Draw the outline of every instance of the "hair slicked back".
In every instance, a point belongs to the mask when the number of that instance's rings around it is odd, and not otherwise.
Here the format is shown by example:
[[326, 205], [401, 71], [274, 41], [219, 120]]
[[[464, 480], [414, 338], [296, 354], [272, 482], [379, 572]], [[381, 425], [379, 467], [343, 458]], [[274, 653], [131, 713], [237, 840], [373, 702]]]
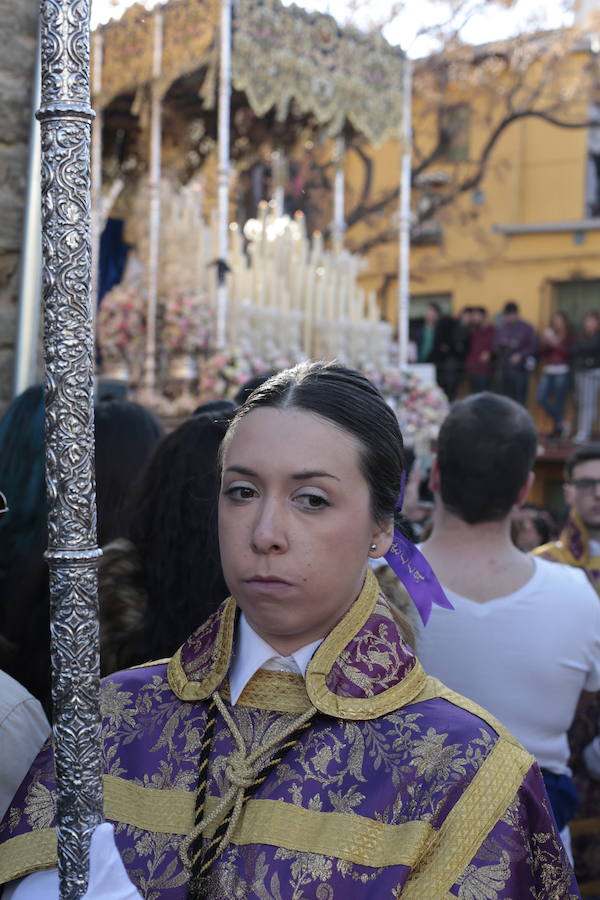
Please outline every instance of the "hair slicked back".
[[334, 362], [305, 362], [272, 376], [256, 389], [239, 409], [231, 424], [222, 448], [224, 450], [239, 421], [254, 410], [262, 408], [296, 409], [315, 414], [345, 430], [359, 442], [362, 449], [360, 463], [363, 474], [369, 486], [372, 514], [375, 520], [380, 522], [393, 517], [400, 488], [404, 462], [403, 443], [396, 416], [374, 384], [365, 375]]

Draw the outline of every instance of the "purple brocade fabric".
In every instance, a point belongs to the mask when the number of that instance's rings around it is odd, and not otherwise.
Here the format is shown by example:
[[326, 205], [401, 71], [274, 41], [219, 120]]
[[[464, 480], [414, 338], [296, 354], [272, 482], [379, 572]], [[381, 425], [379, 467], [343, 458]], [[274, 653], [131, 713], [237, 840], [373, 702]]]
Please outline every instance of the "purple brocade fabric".
[[182, 665], [190, 679], [196, 681], [201, 681], [213, 666], [215, 662], [215, 643], [219, 635], [225, 615], [226, 605], [222, 604], [219, 608], [207, 621], [202, 627], [196, 630], [184, 644], [181, 649], [181, 659]]
[[[579, 805], [574, 818], [570, 823], [571, 839], [576, 874], [585, 896], [600, 898], [600, 829], [597, 824], [600, 808], [600, 783], [589, 777], [582, 753], [587, 744], [599, 733], [600, 721], [600, 697], [597, 693], [590, 696], [587, 703], [579, 707], [568, 734], [571, 753], [570, 765], [579, 798]], [[587, 529], [577, 514], [572, 509], [558, 540], [536, 549], [533, 554], [552, 561], [573, 566], [583, 570], [595, 591], [600, 597], [600, 572], [599, 557], [590, 554]]]
[[[419, 695], [397, 708], [373, 718], [337, 718], [320, 712], [245, 807], [230, 844], [212, 867], [209, 900], [411, 900], [440, 900], [451, 895], [464, 900], [576, 900], [580, 895], [553, 825], [541, 776], [528, 754], [487, 715], [430, 678]], [[186, 900], [188, 874], [179, 851], [192, 825], [199, 753], [208, 708], [206, 700], [182, 701], [170, 686], [165, 663], [113, 674], [103, 682], [102, 698], [106, 817], [115, 823], [116, 841], [130, 877], [146, 900]], [[411, 651], [400, 643], [385, 600], [378, 600], [364, 625], [352, 637], [329, 673], [327, 689], [356, 703], [383, 704], [388, 690], [397, 691], [418, 669]], [[40, 754], [0, 826], [0, 881], [55, 864], [49, 842], [55, 822], [53, 754], [48, 746]], [[280, 712], [257, 705], [227, 705], [248, 751], [266, 744], [297, 718], [297, 712]], [[213, 654], [228, 645], [221, 638], [227, 616], [221, 610], [185, 644], [181, 656], [188, 673], [215, 672]], [[227, 767], [236, 745], [222, 717], [218, 718], [208, 766], [208, 797], [217, 798], [228, 790]], [[286, 675], [296, 686], [302, 694], [302, 681]]]
[[331, 692], [341, 697], [366, 698], [376, 696], [396, 684], [412, 671], [416, 661], [413, 651], [401, 639], [398, 627], [394, 620], [390, 619], [388, 603], [382, 596], [377, 602], [369, 620], [369, 627], [360, 631], [351, 641], [334, 664], [326, 679], [327, 686]]

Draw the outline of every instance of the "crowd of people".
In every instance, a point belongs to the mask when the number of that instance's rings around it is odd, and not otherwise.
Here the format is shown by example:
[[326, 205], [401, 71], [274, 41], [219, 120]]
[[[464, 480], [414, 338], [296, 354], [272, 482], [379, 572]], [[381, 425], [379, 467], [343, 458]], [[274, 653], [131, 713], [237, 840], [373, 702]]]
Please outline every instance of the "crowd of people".
[[[440, 432], [437, 453], [427, 463], [404, 448], [395, 415], [368, 378], [335, 364], [307, 363], [281, 373], [266, 373], [243, 388], [233, 402], [207, 403], [168, 434], [150, 410], [124, 399], [97, 402], [96, 423], [100, 628], [106, 821], [93, 836], [87, 900], [191, 900], [242, 897], [252, 900], [401, 897], [571, 900], [581, 896], [571, 865], [588, 897], [600, 896], [600, 603], [600, 446], [577, 447], [565, 468], [566, 517], [560, 530], [556, 515], [527, 503], [538, 439], [533, 421], [518, 399], [485, 390], [492, 382], [474, 380], [475, 394], [454, 402]], [[43, 553], [46, 542], [42, 389], [35, 386], [15, 400], [0, 424], [0, 760], [0, 839], [1, 900], [53, 900], [58, 894], [55, 845], [47, 843], [57, 820], [50, 723], [49, 584]], [[468, 337], [488, 366], [513, 333], [530, 331], [509, 310], [501, 327], [482, 324], [488, 345]], [[507, 374], [504, 393], [523, 391], [515, 372]]]
[[552, 439], [568, 437], [572, 425], [564, 418], [568, 395], [573, 391], [577, 412], [577, 431], [572, 440], [579, 443], [589, 441], [596, 418], [600, 383], [600, 315], [595, 310], [586, 313], [580, 330], [576, 331], [563, 312], [556, 312], [542, 334], [537, 334], [533, 326], [520, 317], [518, 304], [508, 300], [496, 322], [490, 321], [485, 307], [465, 307], [458, 317], [443, 314], [438, 304], [430, 302], [423, 321], [413, 327], [412, 353], [415, 361], [435, 364], [437, 382], [452, 402], [462, 392], [475, 393], [491, 389], [524, 405], [528, 404], [531, 374], [540, 367], [536, 401], [553, 423], [548, 435]]

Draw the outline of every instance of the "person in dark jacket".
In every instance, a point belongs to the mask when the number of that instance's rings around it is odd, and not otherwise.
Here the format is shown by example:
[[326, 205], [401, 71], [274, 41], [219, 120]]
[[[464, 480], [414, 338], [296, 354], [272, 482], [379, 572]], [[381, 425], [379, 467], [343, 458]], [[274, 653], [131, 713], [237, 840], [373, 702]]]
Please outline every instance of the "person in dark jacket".
[[426, 310], [425, 321], [417, 342], [419, 350], [418, 355], [419, 362], [429, 362], [435, 365], [437, 382], [450, 401], [455, 400], [463, 369], [469, 339], [468, 328], [459, 320], [450, 315], [442, 314], [440, 307], [435, 303], [430, 303]]
[[572, 351], [573, 360], [576, 376], [576, 385], [578, 428], [574, 441], [578, 443], [586, 443], [590, 438], [593, 425], [597, 416], [598, 393], [600, 389], [600, 316], [595, 310], [587, 313], [584, 319], [582, 332], [575, 341]]
[[491, 385], [493, 370], [493, 348], [495, 333], [495, 327], [487, 321], [487, 310], [483, 307], [474, 307], [471, 312], [471, 326], [470, 342], [466, 362], [466, 369], [469, 381], [470, 393], [477, 393], [488, 390]]
[[495, 329], [494, 350], [498, 371], [498, 391], [525, 406], [527, 401], [529, 374], [535, 366], [535, 355], [537, 347], [536, 334], [531, 324], [520, 318], [518, 304], [509, 300], [505, 305], [502, 319]]

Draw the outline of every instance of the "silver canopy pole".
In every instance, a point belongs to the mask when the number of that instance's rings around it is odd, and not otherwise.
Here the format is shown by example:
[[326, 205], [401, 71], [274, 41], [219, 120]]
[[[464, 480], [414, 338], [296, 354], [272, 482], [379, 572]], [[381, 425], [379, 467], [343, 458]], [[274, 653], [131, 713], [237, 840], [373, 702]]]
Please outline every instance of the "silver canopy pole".
[[93, 343], [90, 286], [91, 247], [90, 224], [90, 131], [93, 114], [90, 104], [89, 77], [89, 0], [43, 0], [41, 7], [41, 108], [37, 114], [41, 124], [42, 164], [42, 217], [46, 433], [46, 476], [48, 500], [48, 559], [50, 570], [50, 596], [55, 755], [57, 782], [57, 836], [61, 900], [78, 900], [85, 891], [88, 878], [89, 844], [92, 831], [102, 817], [100, 745], [97, 579], [96, 512], [93, 466], [94, 448], [93, 403]]
[[229, 237], [228, 228], [229, 206], [230, 164], [230, 119], [231, 85], [232, 23], [232, 0], [222, 0], [221, 5], [220, 34], [220, 69], [218, 123], [218, 232], [216, 341], [218, 348], [225, 348], [227, 340], [226, 330], [227, 320], [228, 294], [227, 272], [228, 268], [228, 247]]
[[19, 311], [14, 374], [14, 397], [19, 394], [36, 381], [39, 340], [39, 323], [41, 299], [41, 243], [40, 178], [40, 126], [34, 114], [40, 103], [40, 43], [38, 30], [33, 90], [33, 106], [30, 130], [26, 195], [20, 270], [19, 301]]
[[403, 70], [403, 106], [401, 174], [399, 204], [399, 260], [398, 283], [398, 363], [400, 368], [404, 367], [408, 361], [409, 316], [410, 296], [409, 291], [411, 213], [412, 114], [412, 68], [410, 60], [405, 56]]
[[149, 405], [156, 404], [157, 336], [157, 320], [161, 215], [161, 163], [162, 141], [162, 97], [160, 79], [162, 68], [163, 46], [163, 12], [161, 6], [154, 9], [153, 42], [153, 62], [150, 107], [150, 150], [149, 173], [149, 226], [147, 272], [146, 340], [142, 383], [141, 400]]
[[102, 111], [98, 109], [98, 101], [102, 86], [103, 48], [103, 32], [99, 26], [93, 36], [94, 64], [92, 90], [92, 95], [96, 108], [96, 117], [92, 130], [91, 161], [91, 233], [92, 241], [91, 286], [92, 314], [95, 319], [97, 309], [98, 297], [100, 249], [100, 238], [105, 223], [102, 208], [102, 138], [103, 118]]
[[345, 161], [346, 143], [344, 137], [340, 136], [335, 140], [335, 150], [334, 154], [335, 164], [334, 190], [333, 209], [334, 209], [332, 227], [332, 244], [335, 253], [341, 253], [344, 245], [344, 237], [346, 229], [345, 214]]

